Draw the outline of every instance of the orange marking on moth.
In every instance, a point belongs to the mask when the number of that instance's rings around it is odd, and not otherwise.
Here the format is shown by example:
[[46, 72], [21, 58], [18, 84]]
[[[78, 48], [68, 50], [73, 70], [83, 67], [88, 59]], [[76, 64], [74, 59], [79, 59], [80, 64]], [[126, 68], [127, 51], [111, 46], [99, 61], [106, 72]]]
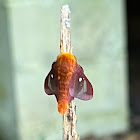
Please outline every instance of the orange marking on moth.
[[76, 59], [73, 54], [67, 53], [61, 53], [57, 58], [58, 75], [59, 85], [59, 90], [58, 105], [58, 112], [62, 114], [63, 115], [65, 114], [69, 106], [67, 97], [68, 97], [69, 82], [71, 78], [72, 74], [73, 73], [76, 60]]

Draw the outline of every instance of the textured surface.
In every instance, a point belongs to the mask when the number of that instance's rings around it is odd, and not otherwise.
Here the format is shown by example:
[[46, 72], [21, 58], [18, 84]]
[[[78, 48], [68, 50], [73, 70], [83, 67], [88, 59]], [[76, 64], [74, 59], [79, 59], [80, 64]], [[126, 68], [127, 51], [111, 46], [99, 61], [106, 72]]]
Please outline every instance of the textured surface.
[[[125, 131], [128, 127], [127, 92], [126, 61], [127, 57], [125, 49], [125, 25], [124, 4], [122, 0], [113, 1], [111, 0], [89, 0], [89, 2], [77, 0], [77, 1], [66, 2], [70, 5], [71, 11], [71, 39], [73, 47], [73, 52], [77, 59], [79, 64], [83, 67], [88, 78], [93, 85], [94, 91], [94, 96], [93, 100], [86, 102], [79, 100], [75, 100], [77, 106], [78, 132], [82, 137], [89, 134], [100, 135], [106, 135], [112, 133]], [[5, 15], [8, 19], [7, 23], [10, 28], [8, 34], [10, 41], [10, 52], [13, 58], [14, 74], [15, 84], [13, 85], [16, 99], [16, 107], [12, 107], [16, 109], [19, 136], [21, 140], [60, 140], [62, 137], [62, 116], [57, 111], [57, 103], [55, 97], [46, 96], [43, 87], [45, 77], [48, 73], [51, 67], [52, 62], [55, 60], [60, 51], [59, 49], [60, 31], [60, 8], [64, 1], [44, 0], [8, 0], [7, 3], [0, 2], [0, 10], [2, 11], [6, 10], [9, 15]], [[9, 98], [15, 103], [10, 94], [7, 99], [8, 108], [10, 112], [12, 106], [10, 105]], [[7, 119], [7, 123], [6, 126], [9, 126], [12, 121]], [[0, 26], [3, 30], [4, 24], [0, 24]], [[10, 68], [4, 67], [5, 71]]]

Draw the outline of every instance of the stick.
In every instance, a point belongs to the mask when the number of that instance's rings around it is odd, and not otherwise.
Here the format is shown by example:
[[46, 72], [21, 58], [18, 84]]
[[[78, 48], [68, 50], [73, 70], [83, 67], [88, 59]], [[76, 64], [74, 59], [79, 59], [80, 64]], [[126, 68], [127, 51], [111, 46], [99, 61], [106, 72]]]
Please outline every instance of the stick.
[[[69, 108], [66, 114], [64, 115], [63, 116], [63, 140], [79, 140], [79, 136], [76, 130], [77, 119], [76, 118], [76, 107], [74, 103], [74, 101], [73, 99], [69, 105]], [[71, 41], [70, 28], [70, 17], [69, 19], [70, 10], [68, 5], [64, 5], [63, 7], [62, 5], [61, 12], [61, 30], [60, 47], [60, 53], [65, 52], [72, 53]]]

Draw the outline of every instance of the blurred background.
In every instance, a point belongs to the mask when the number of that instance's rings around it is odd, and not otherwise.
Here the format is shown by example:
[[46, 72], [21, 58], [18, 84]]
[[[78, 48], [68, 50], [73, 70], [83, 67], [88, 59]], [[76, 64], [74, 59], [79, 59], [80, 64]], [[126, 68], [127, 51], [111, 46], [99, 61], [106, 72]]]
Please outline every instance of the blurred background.
[[60, 35], [60, 10], [62, 5], [69, 4], [71, 11], [71, 40], [74, 54], [77, 58], [78, 62], [84, 69], [86, 75], [93, 85], [94, 91], [94, 98], [86, 102], [76, 99], [75, 100], [77, 108], [77, 130], [82, 140], [140, 140], [140, 104], [139, 102], [140, 96], [139, 92], [140, 88], [140, 75], [139, 58], [140, 58], [138, 45], [140, 40], [140, 23], [138, 2], [134, 2], [129, 0], [91, 0], [87, 1], [55, 0], [0, 0], [0, 140], [62, 140], [62, 117], [57, 110], [57, 103], [54, 96], [47, 96], [44, 91], [44, 80], [51, 68], [52, 63], [56, 58], [59, 53]]

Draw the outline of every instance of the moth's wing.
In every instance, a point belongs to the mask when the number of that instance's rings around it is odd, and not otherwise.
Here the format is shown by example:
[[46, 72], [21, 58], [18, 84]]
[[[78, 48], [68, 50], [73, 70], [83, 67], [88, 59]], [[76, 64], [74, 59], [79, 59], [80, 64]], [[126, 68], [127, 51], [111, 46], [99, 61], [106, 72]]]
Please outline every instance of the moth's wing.
[[71, 96], [82, 100], [90, 100], [93, 96], [93, 88], [91, 84], [87, 78], [84, 74], [84, 72], [81, 66], [79, 65], [77, 65], [71, 78], [69, 85], [69, 92]]
[[57, 64], [55, 61], [52, 65], [52, 69], [51, 70], [47, 76], [44, 83], [44, 87], [46, 94], [50, 95], [54, 95], [52, 94], [56, 95], [58, 91], [58, 86], [57, 71]]

